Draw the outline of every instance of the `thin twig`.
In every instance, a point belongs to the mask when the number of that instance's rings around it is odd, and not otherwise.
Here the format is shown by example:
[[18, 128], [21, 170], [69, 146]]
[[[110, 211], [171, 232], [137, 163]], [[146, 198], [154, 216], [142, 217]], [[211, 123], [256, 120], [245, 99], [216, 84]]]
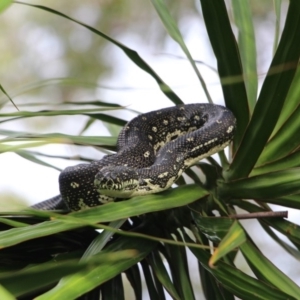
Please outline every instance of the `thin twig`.
[[288, 211], [275, 211], [277, 212], [272, 211], [269, 211], [265, 212], [259, 212], [243, 214], [229, 215], [230, 218], [239, 219], [248, 219], [265, 218], [271, 218], [275, 217], [286, 218], [288, 217]]

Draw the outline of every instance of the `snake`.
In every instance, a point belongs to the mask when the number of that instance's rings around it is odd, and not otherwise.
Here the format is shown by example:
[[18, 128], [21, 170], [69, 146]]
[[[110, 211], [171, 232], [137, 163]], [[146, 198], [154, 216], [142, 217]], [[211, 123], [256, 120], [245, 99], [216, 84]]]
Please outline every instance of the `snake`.
[[117, 140], [117, 153], [105, 155], [102, 159], [83, 164], [68, 167], [59, 174], [59, 183], [60, 195], [33, 205], [31, 208], [47, 210], [64, 208], [70, 211], [76, 211], [101, 205], [119, 199], [125, 199], [140, 195], [158, 193], [170, 188], [186, 170], [201, 160], [224, 149], [233, 140], [236, 127], [236, 120], [232, 112], [224, 106], [206, 103], [195, 103], [174, 106], [138, 115], [126, 124], [121, 130]]

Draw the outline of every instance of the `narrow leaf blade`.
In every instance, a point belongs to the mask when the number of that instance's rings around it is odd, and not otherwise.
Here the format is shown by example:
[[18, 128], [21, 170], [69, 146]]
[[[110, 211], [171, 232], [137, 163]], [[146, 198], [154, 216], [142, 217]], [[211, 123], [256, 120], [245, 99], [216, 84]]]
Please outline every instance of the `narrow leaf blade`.
[[[258, 159], [263, 149], [275, 126], [286, 98], [295, 74], [300, 55], [300, 2], [292, 0], [290, 4], [287, 15], [285, 25], [278, 48], [272, 62], [266, 78], [264, 82], [250, 123], [246, 130], [239, 148], [228, 171], [226, 177], [230, 179], [235, 179], [247, 176], [251, 171]], [[255, 145], [255, 147], [251, 147], [248, 145]]]
[[222, 240], [218, 247], [214, 252], [209, 261], [209, 267], [213, 267], [216, 262], [231, 251], [235, 249], [241, 245], [246, 241], [246, 235], [243, 229], [240, 224], [236, 221], [235, 221], [224, 238]]

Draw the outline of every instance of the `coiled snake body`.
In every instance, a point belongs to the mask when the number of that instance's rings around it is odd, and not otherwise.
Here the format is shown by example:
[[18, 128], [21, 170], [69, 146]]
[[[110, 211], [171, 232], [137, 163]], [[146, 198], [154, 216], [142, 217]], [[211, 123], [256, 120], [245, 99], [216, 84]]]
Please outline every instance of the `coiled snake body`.
[[211, 155], [225, 148], [233, 138], [236, 122], [232, 113], [226, 108], [218, 105], [208, 104], [187, 104], [159, 110], [140, 115], [127, 123], [120, 133], [117, 142], [117, 153], [104, 156], [101, 160], [66, 168], [59, 176], [60, 195], [32, 206], [39, 209], [53, 209], [62, 205], [62, 201], [71, 210], [78, 210], [99, 205], [117, 198], [128, 198], [133, 196], [159, 192], [168, 189], [180, 176], [184, 171], [202, 159]]

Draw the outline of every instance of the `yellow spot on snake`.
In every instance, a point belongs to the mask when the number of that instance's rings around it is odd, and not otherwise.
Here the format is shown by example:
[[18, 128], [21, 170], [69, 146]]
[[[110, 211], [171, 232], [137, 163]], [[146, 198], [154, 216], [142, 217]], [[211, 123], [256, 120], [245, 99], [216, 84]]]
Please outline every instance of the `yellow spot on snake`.
[[163, 173], [159, 175], [158, 174], [158, 178], [162, 178], [167, 176], [168, 174], [168, 172], [165, 172]]
[[234, 126], [229, 126], [227, 130], [227, 133], [231, 133], [233, 130]]
[[179, 121], [183, 121], [187, 118], [183, 117], [177, 117], [177, 120]]
[[80, 185], [76, 182], [71, 182], [70, 186], [75, 189], [76, 187], [77, 189]]

